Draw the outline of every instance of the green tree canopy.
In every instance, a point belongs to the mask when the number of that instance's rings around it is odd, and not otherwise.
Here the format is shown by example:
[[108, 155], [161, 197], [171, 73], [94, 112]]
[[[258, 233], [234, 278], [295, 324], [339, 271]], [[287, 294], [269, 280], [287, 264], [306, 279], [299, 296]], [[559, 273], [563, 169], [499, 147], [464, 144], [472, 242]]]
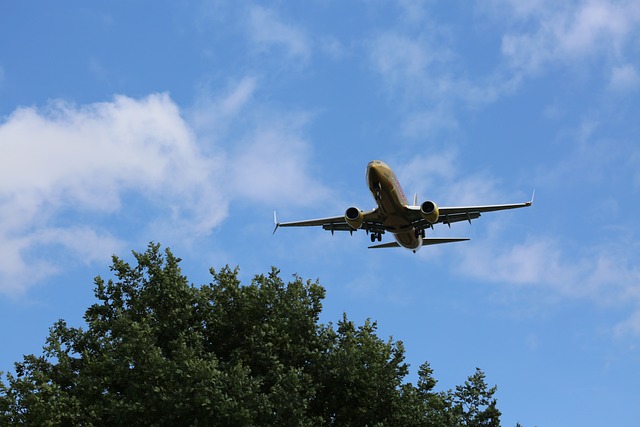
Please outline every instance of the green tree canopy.
[[85, 311], [86, 327], [70, 327], [62, 319], [52, 326], [41, 356], [26, 355], [0, 385], [0, 424], [5, 425], [163, 426], [168, 425], [247, 426], [251, 425], [306, 426], [499, 426], [500, 411], [496, 408], [495, 389], [487, 386], [484, 373], [478, 370], [454, 391], [435, 391], [436, 382], [428, 362], [420, 367], [417, 386], [404, 382], [408, 371], [402, 342], [378, 338], [376, 322], [367, 321], [359, 327], [344, 315], [335, 325], [318, 323], [325, 291], [321, 284], [296, 277], [286, 285], [274, 267], [267, 275], [257, 275], [250, 285], [240, 285], [237, 269], [211, 270], [212, 283], [197, 287], [191, 286], [179, 267], [180, 259], [156, 244], [150, 244], [145, 253], [133, 253], [138, 264], [133, 266], [114, 256], [112, 268], [116, 279], [95, 278], [96, 302]]

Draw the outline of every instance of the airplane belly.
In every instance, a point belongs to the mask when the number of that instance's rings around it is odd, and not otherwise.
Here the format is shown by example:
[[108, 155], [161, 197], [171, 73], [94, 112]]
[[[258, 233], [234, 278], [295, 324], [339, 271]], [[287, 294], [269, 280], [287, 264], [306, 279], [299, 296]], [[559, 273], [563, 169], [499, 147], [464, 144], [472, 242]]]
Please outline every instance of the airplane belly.
[[394, 236], [399, 245], [405, 248], [415, 251], [421, 247], [422, 243], [422, 237], [420, 236], [416, 237], [414, 232], [412, 231], [410, 232], [406, 232], [394, 234]]
[[404, 211], [405, 205], [396, 192], [392, 190], [385, 192], [383, 192], [381, 197], [378, 201], [378, 205], [382, 214], [389, 216], [401, 216]]
[[411, 222], [407, 220], [407, 218], [402, 215], [386, 215], [383, 221], [384, 228], [388, 231], [394, 233], [402, 233], [411, 231], [410, 235], [411, 234], [415, 233]]

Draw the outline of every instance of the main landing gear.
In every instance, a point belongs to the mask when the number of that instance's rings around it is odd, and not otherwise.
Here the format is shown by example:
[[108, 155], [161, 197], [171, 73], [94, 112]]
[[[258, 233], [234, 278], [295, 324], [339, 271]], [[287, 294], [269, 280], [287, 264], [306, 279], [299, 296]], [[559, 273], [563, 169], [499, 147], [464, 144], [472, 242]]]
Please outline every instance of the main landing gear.
[[370, 238], [372, 243], [376, 241], [376, 239], [379, 243], [382, 239], [382, 233], [378, 233], [380, 232], [376, 233], [372, 233], [370, 234]]
[[416, 238], [421, 237], [424, 239], [426, 235], [426, 233], [424, 229], [421, 230], [417, 229], [416, 228], [415, 233]]

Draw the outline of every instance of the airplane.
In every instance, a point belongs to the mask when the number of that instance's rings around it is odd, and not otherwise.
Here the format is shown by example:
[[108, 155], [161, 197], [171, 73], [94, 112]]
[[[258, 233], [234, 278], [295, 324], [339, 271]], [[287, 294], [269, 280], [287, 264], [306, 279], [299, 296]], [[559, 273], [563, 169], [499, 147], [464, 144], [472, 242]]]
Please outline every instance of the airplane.
[[469, 238], [426, 238], [426, 229], [431, 228], [436, 224], [447, 224], [450, 228], [452, 223], [480, 218], [481, 213], [532, 206], [535, 191], [530, 201], [522, 203], [474, 206], [440, 207], [433, 201], [427, 200], [418, 206], [416, 194], [413, 205], [410, 205], [392, 169], [385, 163], [379, 160], [374, 160], [368, 163], [366, 171], [366, 181], [377, 205], [373, 210], [363, 211], [354, 206], [347, 208], [343, 215], [308, 220], [279, 223], [274, 212], [275, 231], [281, 227], [320, 226], [333, 234], [336, 231], [349, 231], [352, 235], [355, 230], [364, 229], [370, 236], [371, 242], [381, 242], [383, 233], [389, 231], [396, 241], [369, 246], [369, 248], [379, 248], [402, 247], [416, 252], [422, 246], [464, 241]]

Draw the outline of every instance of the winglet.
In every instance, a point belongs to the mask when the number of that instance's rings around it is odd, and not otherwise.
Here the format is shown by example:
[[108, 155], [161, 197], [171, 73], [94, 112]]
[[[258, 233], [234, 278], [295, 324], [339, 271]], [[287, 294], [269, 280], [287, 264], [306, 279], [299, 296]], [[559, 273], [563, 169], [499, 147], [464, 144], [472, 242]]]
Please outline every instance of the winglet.
[[280, 224], [277, 221], [276, 212], [274, 209], [274, 221], [275, 227], [272, 234], [276, 234], [275, 233], [279, 227]]
[[529, 202], [528, 203], [529, 206], [532, 206], [534, 201], [535, 194], [535, 190], [534, 188], [532, 196]]

